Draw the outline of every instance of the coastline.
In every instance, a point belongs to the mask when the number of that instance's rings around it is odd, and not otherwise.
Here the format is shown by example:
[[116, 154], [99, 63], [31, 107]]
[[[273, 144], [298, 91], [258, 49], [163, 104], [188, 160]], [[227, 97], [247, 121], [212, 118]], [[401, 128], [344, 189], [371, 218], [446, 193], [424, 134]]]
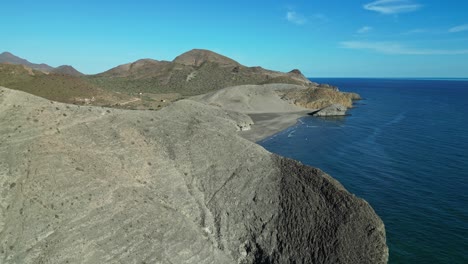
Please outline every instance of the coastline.
[[258, 142], [284, 130], [296, 124], [298, 119], [305, 116], [314, 110], [302, 110], [304, 111], [294, 112], [268, 113], [259, 113], [247, 114], [253, 120], [254, 124], [252, 125], [250, 130], [240, 132], [239, 135], [246, 139], [254, 142]]

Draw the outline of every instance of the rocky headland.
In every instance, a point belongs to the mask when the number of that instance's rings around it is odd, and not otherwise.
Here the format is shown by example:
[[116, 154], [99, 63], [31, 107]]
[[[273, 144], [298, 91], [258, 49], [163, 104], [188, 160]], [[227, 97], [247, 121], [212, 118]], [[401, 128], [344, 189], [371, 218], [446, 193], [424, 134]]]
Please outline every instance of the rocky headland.
[[209, 101], [213, 96], [198, 100], [180, 100], [158, 111], [134, 111], [57, 103], [19, 91], [0, 87], [0, 263], [9, 263], [386, 263], [388, 256], [383, 223], [367, 202], [349, 193], [335, 180], [321, 171], [271, 153], [240, 135], [254, 122], [247, 114], [226, 109]]

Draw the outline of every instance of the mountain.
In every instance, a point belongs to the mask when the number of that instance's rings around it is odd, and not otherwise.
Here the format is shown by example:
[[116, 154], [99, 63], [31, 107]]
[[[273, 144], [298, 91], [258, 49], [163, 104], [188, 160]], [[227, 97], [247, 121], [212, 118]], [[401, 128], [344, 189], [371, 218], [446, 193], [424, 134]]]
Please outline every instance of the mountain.
[[173, 61], [175, 63], [182, 64], [182, 65], [198, 67], [207, 62], [216, 63], [220, 65], [229, 66], [239, 66], [239, 63], [227, 57], [208, 50], [200, 49], [193, 49], [176, 57]]
[[69, 65], [63, 65], [61, 66], [60, 66], [51, 70], [51, 73], [68, 75], [73, 76], [83, 76], [84, 74], [76, 70], [76, 69]]
[[74, 76], [82, 76], [85, 75], [75, 69], [69, 65], [63, 65], [55, 68], [46, 64], [38, 64], [32, 63], [27, 60], [14, 55], [9, 52], [4, 52], [0, 54], [0, 64], [6, 64], [23, 65], [34, 70], [40, 71], [44, 73], [51, 73], [67, 75]]
[[11, 53], [7, 52], [4, 52], [0, 54], [0, 63], [4, 63], [15, 64], [24, 65], [33, 69], [45, 72], [51, 72], [54, 68], [46, 64], [38, 64], [32, 63], [22, 58], [16, 56]]
[[109, 90], [128, 93], [178, 93], [184, 96], [197, 95], [227, 87], [248, 84], [286, 83], [307, 86], [314, 85], [298, 70], [294, 70], [288, 73], [281, 72], [264, 69], [260, 67], [246, 67], [227, 57], [208, 50], [194, 49], [178, 56], [172, 62], [146, 59], [118, 66], [105, 72], [92, 76], [86, 76], [89, 81]]
[[107, 71], [98, 75], [108, 77], [119, 77], [136, 79], [149, 78], [164, 75], [172, 68], [172, 63], [165, 61], [159, 61], [151, 59], [141, 59], [132, 63], [120, 65]]
[[8, 64], [0, 64], [0, 85], [14, 89], [24, 91], [50, 100], [68, 103], [85, 104], [90, 103], [96, 105], [109, 105], [120, 101], [124, 101], [128, 100], [128, 96], [120, 94], [110, 91], [104, 90], [80, 77], [61, 74], [47, 74], [41, 71], [30, 68], [24, 65]]

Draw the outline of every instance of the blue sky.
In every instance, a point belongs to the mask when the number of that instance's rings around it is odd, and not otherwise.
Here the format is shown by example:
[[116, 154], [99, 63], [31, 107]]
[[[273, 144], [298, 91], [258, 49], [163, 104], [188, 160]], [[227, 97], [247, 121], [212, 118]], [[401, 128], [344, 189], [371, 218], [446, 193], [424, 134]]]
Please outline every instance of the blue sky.
[[258, 66], [283, 71], [299, 68], [306, 76], [313, 77], [468, 77], [468, 1], [452, 0], [321, 0], [273, 1], [269, 0], [201, 1], [90, 1], [86, 0], [52, 1], [26, 1], [17, 0], [2, 2], [0, 21], [0, 51], [9, 51], [32, 62], [43, 62], [54, 66], [70, 64], [87, 74], [102, 72], [117, 65], [145, 58], [171, 60], [176, 56], [193, 48], [209, 49], [230, 57], [247, 66]]

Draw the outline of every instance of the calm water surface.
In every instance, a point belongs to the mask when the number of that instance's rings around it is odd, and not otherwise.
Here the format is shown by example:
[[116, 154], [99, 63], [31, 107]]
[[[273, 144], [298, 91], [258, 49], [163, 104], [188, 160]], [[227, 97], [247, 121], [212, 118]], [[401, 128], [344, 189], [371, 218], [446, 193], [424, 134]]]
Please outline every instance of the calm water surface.
[[356, 107], [349, 111], [350, 116], [339, 118], [324, 118], [304, 117], [297, 125], [258, 143], [270, 151], [299, 160], [306, 164], [321, 168], [341, 182], [348, 190], [365, 199], [371, 204], [386, 225], [387, 239], [390, 250], [390, 263], [468, 263], [468, 80], [442, 80], [368, 79], [313, 79], [313, 81], [335, 85], [343, 91], [352, 91], [358, 93], [365, 99], [356, 103]]

